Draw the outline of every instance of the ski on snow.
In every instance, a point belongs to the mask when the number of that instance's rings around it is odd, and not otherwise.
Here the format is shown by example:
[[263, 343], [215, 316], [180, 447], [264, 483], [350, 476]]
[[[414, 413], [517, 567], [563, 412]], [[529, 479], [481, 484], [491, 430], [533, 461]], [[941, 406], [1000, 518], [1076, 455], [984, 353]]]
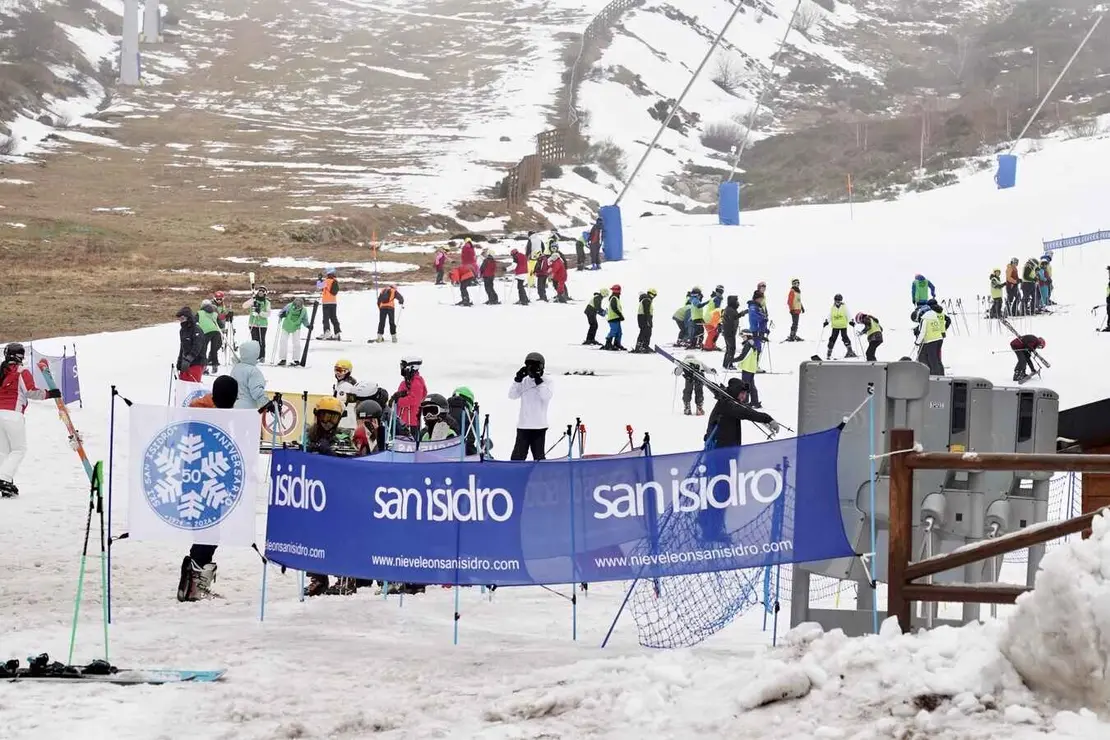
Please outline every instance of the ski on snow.
[[[68, 410], [63, 399], [60, 397], [55, 399], [59, 416], [68, 431], [71, 444], [81, 460], [88, 477], [91, 482], [94, 474], [92, 465], [88, 458], [83, 446], [83, 442], [79, 433], [73, 423]], [[38, 366], [49, 390], [54, 391], [58, 389], [49, 367], [47, 359], [40, 359]]]
[[[1007, 318], [999, 318], [1000, 323], [1013, 333], [1015, 337], [1020, 339], [1023, 335], [1021, 334], [1015, 329]], [[1036, 350], [1030, 349], [1031, 354], [1034, 357], [1046, 367], [1051, 369], [1051, 364], [1041, 355]]]
[[228, 669], [203, 670], [151, 669], [120, 669], [100, 661], [86, 666], [65, 666], [59, 663], [50, 665], [21, 668], [9, 665], [18, 661], [9, 661], [8, 665], [0, 665], [0, 681], [17, 682], [23, 681], [83, 683], [103, 683], [119, 685], [162, 684], [187, 682], [196, 683], [207, 683], [216, 681], [226, 674]]

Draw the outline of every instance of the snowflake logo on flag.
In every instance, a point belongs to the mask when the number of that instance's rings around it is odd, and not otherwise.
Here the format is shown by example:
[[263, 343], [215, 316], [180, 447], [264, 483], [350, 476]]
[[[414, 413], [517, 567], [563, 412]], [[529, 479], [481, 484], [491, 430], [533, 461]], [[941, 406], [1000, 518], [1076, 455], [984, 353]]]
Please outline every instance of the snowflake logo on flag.
[[221, 428], [207, 422], [181, 421], [165, 426], [153, 439], [144, 452], [142, 469], [143, 489], [149, 505], [161, 519], [175, 528], [187, 530], [207, 529], [220, 523], [232, 512], [241, 499], [245, 488], [245, 466], [242, 453], [233, 438]]
[[196, 389], [190, 392], [185, 396], [180, 405], [183, 407], [190, 407], [193, 402], [205, 396], [209, 391], [205, 388], [201, 389]]

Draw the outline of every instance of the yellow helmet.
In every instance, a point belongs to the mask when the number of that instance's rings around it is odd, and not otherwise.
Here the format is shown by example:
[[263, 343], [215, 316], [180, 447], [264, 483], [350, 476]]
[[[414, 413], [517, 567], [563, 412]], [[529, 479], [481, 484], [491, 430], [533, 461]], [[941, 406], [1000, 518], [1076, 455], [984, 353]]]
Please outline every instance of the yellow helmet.
[[344, 410], [341, 402], [336, 397], [327, 396], [319, 399], [315, 405], [313, 411], [315, 415], [325, 412], [329, 412], [337, 414], [341, 416]]
[[348, 373], [353, 372], [353, 364], [349, 360], [345, 359], [341, 359], [335, 362], [335, 370], [340, 370], [341, 369]]

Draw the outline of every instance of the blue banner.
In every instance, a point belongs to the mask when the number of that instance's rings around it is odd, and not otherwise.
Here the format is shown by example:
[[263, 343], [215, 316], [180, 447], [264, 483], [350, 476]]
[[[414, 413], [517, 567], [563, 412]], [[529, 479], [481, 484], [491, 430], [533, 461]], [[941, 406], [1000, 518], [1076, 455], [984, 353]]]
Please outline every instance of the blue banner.
[[1075, 246], [1079, 246], [1099, 241], [1110, 239], [1110, 231], [1098, 231], [1085, 234], [1053, 240], [1043, 240], [1043, 247], [1045, 252], [1054, 251]]
[[417, 462], [399, 465], [375, 456], [355, 459], [328, 457], [291, 450], [275, 450], [271, 470], [265, 555], [275, 562], [299, 570], [399, 582], [517, 585], [588, 582], [662, 577], [846, 557], [854, 554], [843, 531], [836, 480], [839, 429], [744, 447], [666, 455], [534, 462]]

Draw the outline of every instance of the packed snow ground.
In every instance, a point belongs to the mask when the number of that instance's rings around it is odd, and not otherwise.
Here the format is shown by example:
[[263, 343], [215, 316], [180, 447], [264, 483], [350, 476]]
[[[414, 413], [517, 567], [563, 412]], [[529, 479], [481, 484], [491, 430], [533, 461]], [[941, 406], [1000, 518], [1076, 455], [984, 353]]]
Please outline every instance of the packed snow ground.
[[[1038, 638], [1036, 625], [1061, 618], [1050, 599], [1029, 604], [1036, 617], [909, 637], [890, 633], [853, 640], [802, 629], [772, 651], [757, 608], [707, 643], [687, 651], [645, 652], [626, 617], [606, 651], [597, 648], [624, 594], [624, 584], [595, 584], [579, 603], [579, 641], [570, 641], [570, 603], [542, 589], [499, 589], [491, 600], [474, 588], [461, 591], [460, 645], [452, 647], [453, 592], [439, 589], [400, 602], [369, 594], [298, 601], [296, 574], [270, 569], [266, 620], [258, 623], [261, 563], [250, 550], [218, 551], [220, 600], [180, 605], [174, 597], [181, 547], [122, 540], [114, 549], [112, 661], [127, 666], [231, 669], [220, 685], [122, 688], [20, 684], [6, 687], [0, 702], [5, 737], [222, 738], [324, 737], [467, 738], [607, 737], [956, 738], [1106, 737], [1110, 726], [1079, 710], [1083, 696], [1051, 697], [1028, 690], [1002, 648], [1044, 661], [1063, 652]], [[1018, 188], [999, 193], [986, 173], [958, 186], [887, 203], [857, 205], [852, 221], [846, 207], [805, 207], [746, 214], [744, 227], [717, 227], [710, 218], [626, 218], [627, 260], [596, 273], [571, 273], [570, 294], [581, 300], [598, 287], [621, 283], [629, 317], [638, 290], [658, 288], [655, 342], [672, 341], [671, 313], [694, 283], [747, 297], [758, 281], [767, 280], [775, 338], [785, 335], [785, 298], [791, 277], [801, 278], [807, 310], [800, 329], [808, 343], [771, 345], [769, 364], [788, 371], [812, 353], [833, 293], [843, 292], [850, 310], [875, 313], [888, 329], [880, 359], [895, 359], [910, 350], [908, 283], [916, 271], [934, 280], [941, 295], [973, 305], [994, 266], [1040, 253], [1040, 237], [1103, 228], [1105, 176], [1094, 167], [1110, 150], [1104, 140], [1059, 143], [1022, 160]], [[366, 345], [375, 328], [372, 294], [344, 294], [339, 310], [349, 344], [314, 343], [306, 370], [264, 368], [272, 390], [327, 391], [335, 359], [351, 358], [357, 377], [394, 387], [400, 356], [420, 353], [431, 392], [446, 392], [466, 383], [491, 415], [495, 454], [506, 456], [517, 411], [505, 392], [526, 351], [543, 351], [554, 392], [549, 443], [578, 415], [588, 427], [588, 452], [615, 452], [623, 445], [625, 424], [651, 435], [657, 452], [699, 447], [705, 420], [676, 412], [672, 367], [657, 357], [603, 353], [578, 346], [584, 332], [583, 304], [456, 308], [450, 289], [406, 284], [399, 344]], [[0, 659], [46, 652], [64, 658], [87, 499], [83, 472], [50, 405], [35, 402], [27, 413], [31, 449], [17, 480], [25, 494], [3, 503]], [[1059, 391], [1065, 408], [1106, 394], [1098, 369], [1110, 361], [1110, 335], [1095, 333], [1089, 306], [1103, 302], [1110, 247], [1095, 245], [1061, 252], [1054, 271], [1060, 314], [1028, 320], [1028, 328], [1048, 339], [1045, 385]], [[77, 337], [85, 406], [72, 411], [93, 458], [108, 458], [109, 385], [137, 403], [165, 403], [177, 327], [166, 324], [135, 331]], [[944, 350], [949, 371], [1009, 384], [1014, 360], [1002, 350], [1010, 338], [988, 333], [970, 311], [970, 333], [950, 335]], [[127, 410], [116, 408], [114, 533], [126, 530]], [[766, 410], [794, 425], [797, 375], [760, 377]], [[99, 604], [94, 597], [83, 610], [76, 660], [97, 657]], [[1106, 597], [1094, 591], [1070, 644], [1082, 646], [1106, 620]], [[1053, 591], [1076, 594], [1065, 558], [1093, 562], [1065, 545], [1052, 551]], [[930, 712], [914, 704], [924, 693], [951, 696]], [[760, 699], [777, 694], [805, 696], [758, 709]], [[259, 489], [259, 543], [264, 540], [264, 489]], [[578, 368], [595, 370], [595, 377], [561, 375]], [[1105, 588], [1092, 574], [1085, 586]]]

